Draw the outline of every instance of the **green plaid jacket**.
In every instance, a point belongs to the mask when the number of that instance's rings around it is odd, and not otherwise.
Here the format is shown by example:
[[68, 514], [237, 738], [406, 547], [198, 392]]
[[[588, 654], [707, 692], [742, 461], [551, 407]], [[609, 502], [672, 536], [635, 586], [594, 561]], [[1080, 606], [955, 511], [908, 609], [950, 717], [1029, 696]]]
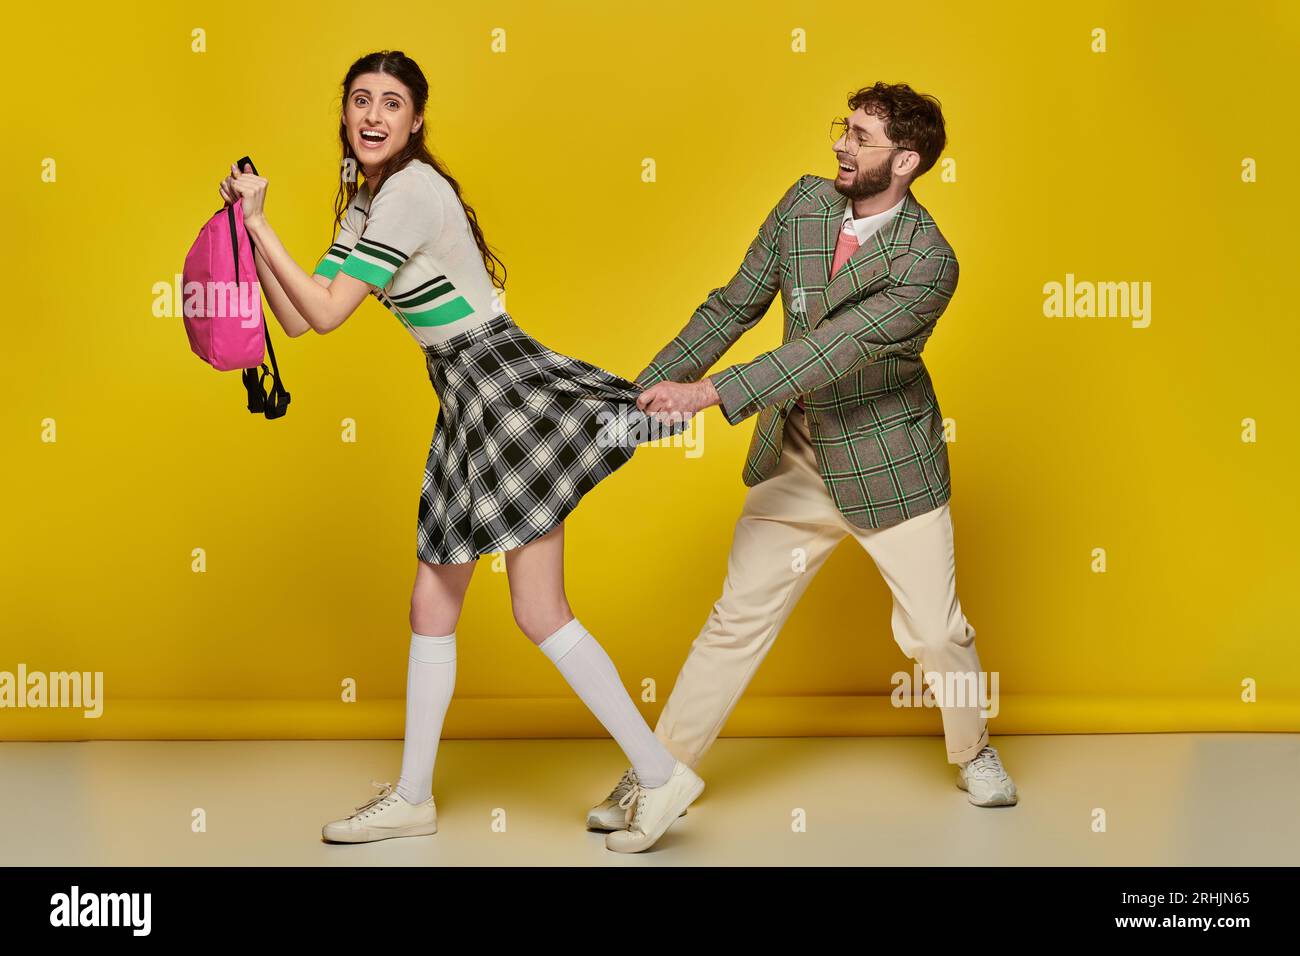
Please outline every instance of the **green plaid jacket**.
[[921, 351], [958, 285], [958, 259], [925, 208], [908, 192], [898, 213], [849, 258], [832, 280], [829, 274], [846, 200], [828, 179], [808, 173], [793, 184], [764, 221], [735, 276], [724, 287], [712, 290], [684, 327], [636, 378], [644, 388], [662, 380], [698, 381], [743, 333], [763, 318], [778, 290], [784, 306], [783, 345], [711, 375], [726, 420], [732, 424], [759, 413], [742, 476], [747, 487], [770, 477], [780, 458], [786, 418], [795, 399], [802, 398], [819, 470], [837, 507], [854, 526], [883, 528], [938, 507], [950, 498], [950, 471], [940, 409]]

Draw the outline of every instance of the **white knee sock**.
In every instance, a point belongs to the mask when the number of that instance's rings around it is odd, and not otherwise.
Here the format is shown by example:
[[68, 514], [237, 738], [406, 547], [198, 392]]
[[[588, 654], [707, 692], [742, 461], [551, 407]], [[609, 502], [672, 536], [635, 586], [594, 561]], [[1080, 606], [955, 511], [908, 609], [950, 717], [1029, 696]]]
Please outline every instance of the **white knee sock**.
[[598, 642], [575, 617], [541, 642], [539, 647], [555, 664], [566, 680], [623, 750], [637, 774], [640, 783], [647, 787], [661, 786], [670, 778], [676, 760], [657, 738], [640, 714], [621, 681], [614, 664]]
[[399, 795], [409, 803], [418, 804], [429, 800], [432, 794], [432, 780], [437, 748], [446, 711], [453, 694], [456, 666], [455, 633], [445, 636], [426, 636], [412, 632], [409, 655], [403, 755], [401, 773], [396, 789]]

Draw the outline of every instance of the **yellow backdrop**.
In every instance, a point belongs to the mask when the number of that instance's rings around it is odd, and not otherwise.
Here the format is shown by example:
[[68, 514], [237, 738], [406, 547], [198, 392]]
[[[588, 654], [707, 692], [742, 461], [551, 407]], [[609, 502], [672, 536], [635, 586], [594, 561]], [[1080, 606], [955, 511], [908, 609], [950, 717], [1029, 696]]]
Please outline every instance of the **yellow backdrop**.
[[[993, 733], [1185, 730], [1300, 730], [1300, 654], [1288, 607], [1297, 583], [1294, 238], [1297, 211], [1293, 3], [931, 3], [880, 11], [753, 1], [727, 4], [389, 3], [368, 12], [351, 3], [130, 3], [18, 8], [7, 32], [11, 113], [2, 244], [10, 278], [3, 403], [5, 534], [0, 670], [103, 672], [104, 710], [0, 709], [3, 738], [400, 736], [417, 497], [437, 406], [418, 348], [398, 321], [372, 300], [333, 335], [275, 339], [294, 403], [274, 422], [245, 412], [237, 373], [215, 373], [190, 353], [179, 318], [158, 314], [156, 286], [171, 283], [232, 159], [249, 152], [269, 179], [268, 218], [308, 271], [329, 244], [337, 155], [338, 84], [351, 60], [376, 48], [403, 48], [431, 78], [430, 143], [461, 183], [510, 270], [506, 304], [519, 323], [549, 345], [631, 377], [684, 323], [705, 294], [731, 277], [764, 215], [800, 173], [833, 171], [827, 128], [851, 90], [879, 79], [908, 82], [941, 98], [951, 133], [946, 160], [915, 187], [961, 258], [961, 287], [924, 353], [950, 427], [959, 595], [1003, 698]], [[703, 414], [704, 454], [650, 447], [590, 495], [567, 523], [569, 591], [576, 612], [614, 657], [652, 722], [721, 586], [753, 419], [731, 428], [714, 407]], [[890, 675], [912, 669], [890, 637], [889, 593], [866, 554], [848, 541], [813, 583], [728, 726], [727, 734], [938, 733], [937, 713], [889, 707]], [[447, 736], [598, 735], [604, 733], [512, 621], [505, 576], [481, 560], [460, 625], [458, 683]], [[1049, 315], [1049, 282], [1133, 282], [1149, 290], [1149, 319]], [[780, 343], [775, 310], [723, 360], [731, 365]]]

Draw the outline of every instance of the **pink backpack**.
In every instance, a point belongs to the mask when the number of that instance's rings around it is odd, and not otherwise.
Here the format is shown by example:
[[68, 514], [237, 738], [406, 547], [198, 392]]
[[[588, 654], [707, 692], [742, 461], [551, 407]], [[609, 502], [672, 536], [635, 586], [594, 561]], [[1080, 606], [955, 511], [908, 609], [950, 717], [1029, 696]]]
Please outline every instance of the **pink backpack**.
[[[192, 352], [219, 371], [243, 369], [242, 378], [248, 397], [248, 410], [274, 419], [284, 415], [291, 396], [284, 387], [267, 327], [254, 258], [254, 248], [242, 219], [242, 199], [232, 205], [221, 208], [202, 226], [185, 259], [183, 271], [183, 321]], [[241, 158], [236, 168], [253, 165], [248, 157]], [[266, 367], [263, 355], [269, 351], [271, 370]], [[264, 385], [269, 375], [271, 380], [269, 393]]]

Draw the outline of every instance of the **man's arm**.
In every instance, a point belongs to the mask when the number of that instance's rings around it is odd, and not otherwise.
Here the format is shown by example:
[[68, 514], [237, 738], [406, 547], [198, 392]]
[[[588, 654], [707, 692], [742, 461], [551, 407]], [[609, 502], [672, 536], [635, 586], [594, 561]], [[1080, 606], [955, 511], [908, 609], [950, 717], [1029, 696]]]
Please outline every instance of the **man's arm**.
[[767, 216], [750, 246], [737, 273], [724, 287], [712, 290], [684, 327], [634, 380], [644, 388], [663, 380], [681, 382], [699, 379], [744, 332], [751, 328], [768, 310], [779, 288], [778, 236], [801, 189], [810, 175], [804, 175], [793, 184]]
[[919, 354], [955, 291], [958, 277], [958, 262], [948, 249], [935, 249], [915, 261], [897, 285], [865, 298], [834, 318], [821, 321], [811, 332], [742, 364], [731, 366], [709, 376], [726, 419], [733, 425], [768, 406], [782, 403], [857, 371], [865, 363], [890, 356]]

